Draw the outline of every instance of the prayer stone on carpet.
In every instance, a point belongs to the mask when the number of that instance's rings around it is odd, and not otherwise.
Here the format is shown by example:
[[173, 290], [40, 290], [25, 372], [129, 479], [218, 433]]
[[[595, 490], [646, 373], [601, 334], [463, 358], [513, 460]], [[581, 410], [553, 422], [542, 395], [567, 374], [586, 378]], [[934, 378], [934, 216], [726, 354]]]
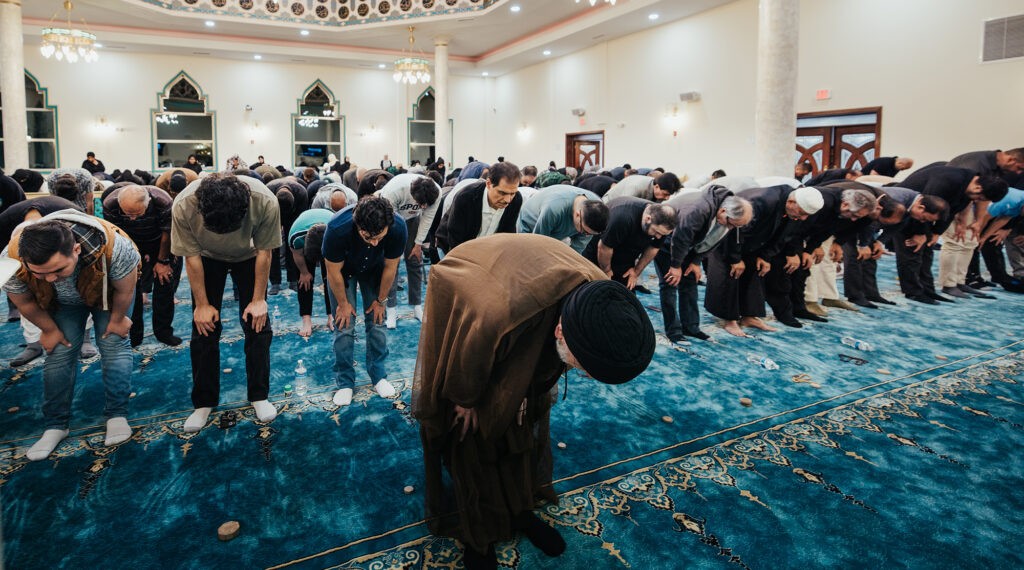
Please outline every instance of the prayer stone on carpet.
[[739, 403], [744, 407], [748, 407], [752, 406], [752, 400], [747, 397], [743, 397], [739, 399]]
[[235, 538], [239, 534], [240, 528], [240, 524], [236, 521], [229, 521], [222, 524], [218, 529], [218, 538], [222, 541], [229, 541]]
[[671, 423], [674, 421], [672, 417], [667, 415], [662, 417], [662, 421], [666, 423]]
[[876, 371], [880, 374], [887, 375], [892, 375], [891, 371], [885, 368], [880, 368]]
[[415, 489], [413, 486], [409, 485], [404, 487], [403, 492], [408, 495], [413, 493]]
[[12, 414], [17, 413], [19, 410], [20, 412], [20, 407], [16, 406], [12, 406], [14, 407], [10, 407], [7, 411]]
[[565, 449], [567, 448], [567, 444], [563, 442], [559, 442], [558, 441], [557, 446], [559, 449]]

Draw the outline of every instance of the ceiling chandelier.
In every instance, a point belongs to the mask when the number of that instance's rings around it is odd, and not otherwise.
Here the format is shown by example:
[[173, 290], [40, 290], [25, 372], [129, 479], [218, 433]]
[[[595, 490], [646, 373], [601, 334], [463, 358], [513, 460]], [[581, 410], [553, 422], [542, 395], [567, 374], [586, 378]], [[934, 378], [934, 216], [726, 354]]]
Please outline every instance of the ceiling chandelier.
[[429, 61], [425, 57], [422, 52], [414, 48], [415, 39], [413, 34], [414, 30], [414, 26], [409, 26], [409, 47], [401, 52], [403, 56], [394, 62], [394, 67], [395, 71], [393, 77], [396, 83], [415, 84], [419, 82], [426, 84], [430, 82], [431, 77], [430, 72]]
[[[613, 6], [616, 4], [616, 0], [604, 0], [604, 2], [612, 5]], [[589, 3], [592, 7], [596, 5], [598, 0], [588, 0]], [[576, 3], [581, 3], [581, 0], [576, 0]]]
[[40, 48], [41, 54], [46, 58], [54, 57], [59, 61], [65, 60], [70, 63], [75, 63], [81, 59], [90, 63], [98, 59], [98, 55], [95, 49], [96, 36], [88, 32], [71, 27], [71, 13], [73, 6], [71, 0], [64, 0], [63, 5], [66, 12], [67, 28], [51, 27], [59, 11], [52, 16], [48, 26], [42, 29], [42, 44]]

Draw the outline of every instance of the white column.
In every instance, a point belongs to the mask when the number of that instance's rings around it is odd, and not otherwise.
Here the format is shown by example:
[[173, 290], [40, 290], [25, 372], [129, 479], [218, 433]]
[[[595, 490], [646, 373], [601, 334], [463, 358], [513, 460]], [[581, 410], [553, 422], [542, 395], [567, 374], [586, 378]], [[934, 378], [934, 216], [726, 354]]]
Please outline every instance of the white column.
[[454, 162], [451, 153], [452, 148], [451, 133], [448, 127], [449, 123], [448, 52], [448, 37], [439, 37], [434, 39], [435, 51], [433, 81], [435, 101], [435, 157], [443, 157], [446, 162]]
[[16, 169], [29, 167], [28, 146], [26, 142], [28, 137], [26, 112], [22, 18], [21, 0], [0, 0], [0, 92], [2, 92], [2, 107], [5, 171], [12, 172]]
[[792, 176], [795, 159], [796, 114], [795, 103], [799, 49], [798, 39], [799, 25], [799, 0], [759, 0], [759, 26], [756, 111], [755, 115], [756, 175], [761, 176]]

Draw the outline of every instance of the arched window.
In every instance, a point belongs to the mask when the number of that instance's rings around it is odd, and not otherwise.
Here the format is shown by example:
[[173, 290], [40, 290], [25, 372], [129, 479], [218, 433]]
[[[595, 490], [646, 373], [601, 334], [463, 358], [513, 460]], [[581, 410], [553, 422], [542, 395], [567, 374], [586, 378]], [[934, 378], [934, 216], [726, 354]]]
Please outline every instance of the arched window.
[[211, 167], [215, 161], [215, 114], [208, 111], [208, 101], [195, 81], [182, 71], [166, 84], [162, 92], [158, 94], [158, 108], [152, 110], [153, 155], [154, 169], [164, 169], [184, 165], [189, 155], [195, 154], [199, 162], [206, 167]]
[[413, 165], [417, 160], [421, 165], [426, 165], [434, 161], [436, 156], [435, 149], [435, 102], [433, 88], [427, 88], [419, 97], [413, 107], [412, 116], [409, 120], [409, 166]]
[[[46, 170], [55, 169], [58, 165], [57, 159], [58, 153], [57, 108], [48, 104], [47, 90], [39, 87], [38, 82], [31, 74], [25, 71], [25, 92], [27, 123], [29, 168]], [[0, 115], [0, 168], [4, 167], [3, 136], [2, 112]], [[0, 111], [3, 104], [2, 93], [0, 93]]]
[[345, 117], [339, 113], [339, 106], [332, 93], [320, 80], [316, 80], [303, 93], [302, 97], [297, 101], [298, 113], [292, 115], [292, 132], [294, 163], [295, 168], [304, 166], [319, 167], [325, 163], [329, 154], [334, 154], [342, 161], [345, 154]]

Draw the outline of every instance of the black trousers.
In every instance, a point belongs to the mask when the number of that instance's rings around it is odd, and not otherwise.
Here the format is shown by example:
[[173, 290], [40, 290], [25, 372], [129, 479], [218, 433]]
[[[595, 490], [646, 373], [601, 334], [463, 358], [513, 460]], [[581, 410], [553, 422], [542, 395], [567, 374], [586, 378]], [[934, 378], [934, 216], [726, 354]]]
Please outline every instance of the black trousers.
[[704, 303], [705, 309], [714, 316], [726, 320], [738, 320], [742, 317], [766, 317], [764, 284], [762, 277], [758, 275], [756, 268], [757, 256], [752, 254], [743, 255], [742, 260], [745, 265], [745, 270], [737, 280], [729, 276], [731, 267], [725, 258], [721, 248], [715, 248], [708, 258], [707, 281]]
[[299, 272], [291, 253], [288, 243], [287, 228], [282, 228], [282, 246], [272, 256], [269, 283], [279, 285], [282, 283], [281, 276], [281, 267], [283, 262], [288, 283], [296, 282], [298, 279]]
[[[249, 401], [266, 400], [269, 394], [270, 357], [269, 352], [273, 334], [269, 317], [263, 329], [257, 333], [247, 321], [241, 319], [241, 315], [253, 297], [255, 277], [255, 257], [248, 260], [233, 263], [202, 257], [205, 290], [209, 303], [221, 312], [226, 277], [230, 274], [239, 294], [239, 317], [243, 328], [248, 396]], [[220, 381], [220, 339], [224, 314], [207, 336], [200, 335], [193, 320], [190, 348], [193, 380], [192, 400], [194, 407], [216, 407], [219, 401]]]
[[806, 312], [804, 297], [806, 282], [810, 272], [806, 269], [799, 268], [792, 273], [786, 273], [784, 268], [786, 261], [785, 254], [780, 254], [769, 260], [771, 269], [764, 279], [765, 295], [766, 300], [776, 318], [781, 321], [794, 319], [794, 312]]
[[857, 246], [853, 244], [843, 244], [844, 268], [843, 280], [845, 296], [851, 301], [858, 300], [862, 301], [867, 299], [881, 297], [878, 289], [876, 276], [877, 268], [877, 261], [873, 259], [857, 260]]
[[[300, 316], [312, 315], [313, 295], [313, 285], [316, 283], [311, 283], [311, 287], [307, 290], [300, 288], [297, 295], [299, 306]], [[320, 272], [324, 294], [326, 315], [331, 316], [331, 307], [327, 292], [329, 286], [326, 271], [326, 267], [325, 262], [321, 261], [320, 266]], [[306, 257], [304, 259], [307, 271], [311, 273], [315, 273], [316, 267], [314, 262], [310, 258]]]
[[691, 334], [699, 331], [700, 317], [698, 305], [697, 282], [693, 275], [686, 275], [682, 276], [677, 286], [668, 285], [665, 281], [665, 276], [670, 268], [671, 257], [669, 253], [661, 251], [656, 256], [654, 260], [656, 272], [659, 278], [659, 293], [665, 333], [670, 340], [682, 340], [684, 334]]
[[135, 296], [132, 312], [130, 316], [132, 323], [129, 334], [132, 344], [139, 344], [144, 336], [144, 317], [142, 297], [144, 291], [152, 289], [152, 325], [154, 336], [161, 338], [173, 335], [174, 301], [174, 296], [179, 284], [183, 262], [181, 257], [171, 258], [172, 279], [167, 283], [161, 283], [153, 276], [153, 269], [155, 265], [156, 255], [150, 255], [147, 260], [143, 260], [138, 284], [135, 289]]
[[934, 254], [932, 248], [925, 245], [918, 251], [914, 253], [913, 248], [905, 245], [905, 240], [912, 236], [897, 232], [894, 237], [894, 244], [899, 279], [902, 292], [908, 297], [920, 296], [935, 290], [934, 281], [931, 270]]

